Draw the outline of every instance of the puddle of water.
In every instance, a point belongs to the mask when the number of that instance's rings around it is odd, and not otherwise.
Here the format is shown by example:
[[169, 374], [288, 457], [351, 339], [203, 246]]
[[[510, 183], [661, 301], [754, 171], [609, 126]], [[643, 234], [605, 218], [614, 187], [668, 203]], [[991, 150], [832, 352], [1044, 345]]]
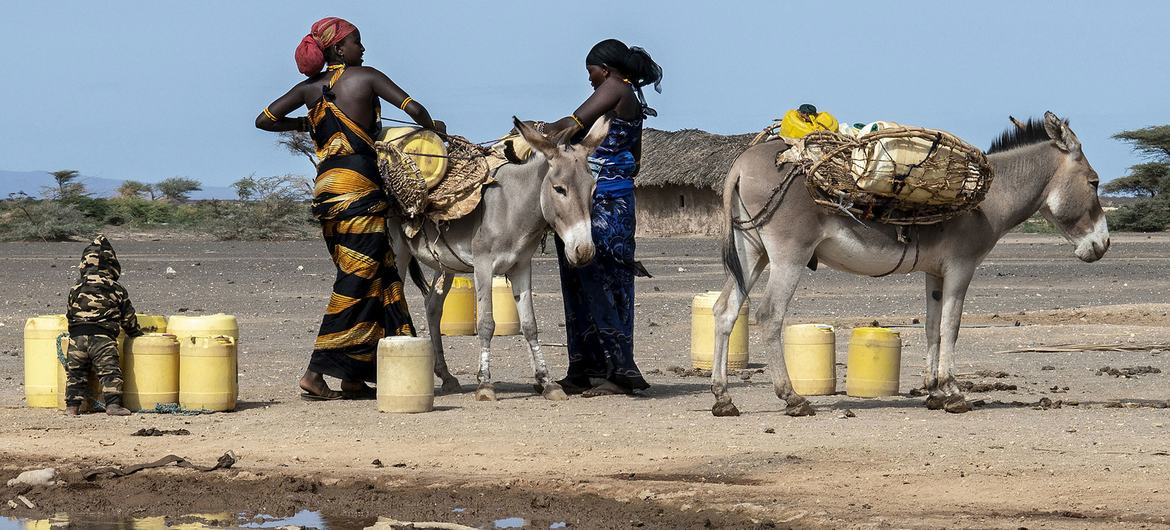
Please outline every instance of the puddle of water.
[[[221, 530], [225, 528], [269, 529], [289, 526], [322, 530], [359, 530], [365, 526], [354, 521], [347, 524], [338, 522], [331, 524], [317, 511], [302, 510], [287, 518], [278, 518], [266, 515], [249, 516], [245, 514], [195, 514], [178, 518], [158, 517], [148, 517], [120, 520], [103, 520], [97, 517], [78, 519], [62, 514], [46, 519], [19, 519], [0, 516], [0, 530], [62, 530], [66, 528], [85, 530]], [[520, 517], [510, 517], [496, 520], [489, 524], [491, 529], [516, 529], [529, 527], [529, 521]], [[564, 529], [569, 527], [565, 521], [550, 524], [549, 529]], [[466, 508], [456, 507], [451, 512], [463, 514]]]
[[525, 519], [517, 517], [511, 517], [509, 518], [499, 519], [494, 521], [493, 528], [500, 529], [507, 529], [522, 528], [528, 525]]
[[[326, 530], [327, 526], [321, 514], [317, 512], [306, 510], [301, 510], [289, 518], [279, 519], [263, 515], [255, 517], [253, 522], [241, 525], [244, 528], [277, 528], [285, 526], [290, 526], [312, 528]], [[263, 522], [256, 522], [256, 519], [261, 519]]]

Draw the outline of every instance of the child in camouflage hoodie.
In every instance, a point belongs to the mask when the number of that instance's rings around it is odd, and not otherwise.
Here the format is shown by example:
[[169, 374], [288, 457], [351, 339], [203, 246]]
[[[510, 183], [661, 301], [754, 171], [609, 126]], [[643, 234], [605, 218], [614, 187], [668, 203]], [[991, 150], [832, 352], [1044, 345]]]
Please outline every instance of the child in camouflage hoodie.
[[120, 274], [120, 265], [111, 244], [100, 234], [85, 249], [79, 266], [80, 276], [78, 283], [69, 292], [67, 317], [70, 337], [66, 365], [67, 378], [66, 399], [66, 415], [78, 416], [81, 403], [87, 398], [87, 374], [92, 363], [100, 381], [107, 414], [115, 416], [124, 416], [132, 413], [122, 405], [123, 382], [116, 339], [121, 327], [132, 338], [143, 334], [126, 289], [117, 282]]

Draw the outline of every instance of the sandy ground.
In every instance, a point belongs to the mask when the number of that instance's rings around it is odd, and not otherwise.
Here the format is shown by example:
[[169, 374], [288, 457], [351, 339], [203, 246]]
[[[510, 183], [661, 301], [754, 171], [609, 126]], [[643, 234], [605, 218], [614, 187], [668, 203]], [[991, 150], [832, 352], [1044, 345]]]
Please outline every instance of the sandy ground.
[[[722, 277], [717, 241], [705, 239], [640, 240], [639, 254], [656, 277], [637, 283], [637, 360], [653, 386], [645, 395], [550, 402], [533, 395], [526, 350], [518, 337], [497, 338], [494, 366], [501, 401], [476, 403], [471, 394], [478, 351], [474, 338], [448, 338], [448, 360], [464, 384], [464, 394], [437, 397], [435, 413], [406, 416], [379, 414], [373, 402], [307, 403], [298, 399], [295, 382], [306, 363], [333, 271], [321, 243], [211, 243], [175, 241], [116, 241], [127, 285], [140, 312], [168, 314], [225, 312], [237, 315], [241, 326], [240, 411], [192, 417], [148, 415], [67, 419], [52, 411], [22, 408], [22, 325], [32, 315], [61, 312], [82, 244], [0, 244], [0, 452], [0, 480], [22, 469], [54, 464], [71, 471], [93, 465], [148, 462], [172, 452], [208, 464], [230, 449], [242, 459], [232, 471], [201, 475], [188, 471], [145, 471], [132, 481], [107, 480], [105, 494], [85, 493], [108, 501], [90, 512], [177, 513], [205, 506], [181, 501], [189, 491], [221, 491], [219, 503], [258, 510], [272, 500], [277, 511], [304, 506], [365, 515], [442, 516], [447, 504], [479, 502], [448, 520], [484, 520], [505, 512], [539, 521], [569, 520], [577, 528], [677, 527], [918, 528], [1170, 528], [1170, 409], [1170, 353], [994, 353], [1020, 347], [1059, 343], [1170, 342], [1170, 235], [1122, 235], [1102, 261], [1087, 265], [1074, 259], [1071, 247], [1054, 236], [1011, 235], [984, 262], [968, 296], [958, 364], [965, 381], [1012, 384], [1018, 390], [968, 394], [987, 403], [968, 415], [926, 411], [922, 399], [907, 396], [867, 400], [838, 395], [813, 398], [817, 416], [789, 419], [762, 373], [745, 382], [735, 378], [732, 391], [743, 417], [713, 418], [706, 379], [676, 375], [670, 367], [689, 366], [689, 306], [694, 293], [719, 287]], [[911, 323], [923, 312], [921, 276], [866, 279], [823, 269], [808, 273], [794, 300], [790, 321], [838, 324], [838, 361], [846, 360], [847, 327], [872, 321], [903, 325], [902, 391], [917, 387], [924, 362], [924, 334]], [[537, 312], [545, 343], [564, 343], [563, 317], [554, 260], [542, 255], [536, 265]], [[0, 512], [11, 517], [71, 508], [69, 493], [41, 488], [26, 493], [41, 506]], [[1122, 378], [1095, 374], [1103, 367], [1155, 366], [1164, 373]], [[129, 435], [140, 427], [187, 428], [191, 436], [144, 438]], [[773, 348], [752, 331], [752, 368], [762, 367]], [[553, 374], [563, 374], [566, 364], [563, 348], [546, 347]], [[1058, 409], [1034, 407], [1043, 398], [1066, 403]], [[412, 288], [410, 301], [420, 324], [419, 298]], [[1007, 372], [999, 379], [978, 376], [984, 370]], [[136, 496], [152, 489], [167, 499]], [[0, 487], [5, 500], [19, 492]], [[443, 501], [424, 493], [445, 491]]]

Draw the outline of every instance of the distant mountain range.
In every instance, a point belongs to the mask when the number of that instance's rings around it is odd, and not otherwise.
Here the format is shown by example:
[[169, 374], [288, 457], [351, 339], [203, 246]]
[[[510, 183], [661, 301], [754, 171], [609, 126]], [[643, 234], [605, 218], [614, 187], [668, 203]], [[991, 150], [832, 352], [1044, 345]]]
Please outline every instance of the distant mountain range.
[[[55, 187], [55, 181], [50, 173], [42, 171], [12, 171], [0, 170], [0, 199], [7, 198], [9, 194], [23, 191], [32, 197], [42, 197], [44, 187]], [[78, 180], [85, 185], [89, 193], [95, 197], [112, 197], [117, 195], [117, 190], [125, 180], [94, 177], [90, 177], [82, 175]], [[201, 191], [193, 192], [190, 197], [195, 200], [226, 199], [237, 199], [237, 194], [232, 188], [224, 186], [205, 186]]]

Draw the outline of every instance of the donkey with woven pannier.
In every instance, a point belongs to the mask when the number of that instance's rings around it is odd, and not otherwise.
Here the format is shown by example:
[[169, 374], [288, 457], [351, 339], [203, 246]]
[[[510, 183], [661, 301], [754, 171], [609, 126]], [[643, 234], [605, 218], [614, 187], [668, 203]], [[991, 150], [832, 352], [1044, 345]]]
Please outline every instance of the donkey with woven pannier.
[[[712, 387], [716, 402], [711, 411], [717, 416], [739, 415], [728, 393], [726, 376], [728, 339], [741, 305], [767, 265], [771, 267], [758, 319], [766, 327], [770, 345], [769, 369], [776, 395], [786, 402], [786, 414], [799, 417], [816, 413], [805, 397], [793, 392], [781, 348], [781, 337], [786, 310], [805, 265], [819, 262], [839, 270], [871, 276], [924, 271], [926, 279], [926, 329], [928, 365], [924, 381], [928, 408], [962, 413], [971, 409], [955, 382], [955, 349], [966, 291], [979, 264], [1003, 235], [1038, 211], [1076, 245], [1075, 256], [1088, 263], [1102, 258], [1110, 243], [1106, 219], [1097, 195], [1099, 180], [1068, 123], [1048, 111], [1042, 120], [1018, 123], [993, 144], [986, 158], [996, 175], [978, 207], [936, 224], [898, 227], [837, 215], [818, 205], [800, 183], [785, 186], [783, 175], [792, 173], [791, 161], [777, 165], [777, 156], [789, 146], [781, 140], [755, 145], [742, 154], [729, 171], [724, 188], [724, 215], [728, 231], [723, 251], [728, 277], [714, 308], [717, 326]], [[746, 219], [761, 220], [753, 226], [743, 226]]]
[[440, 222], [424, 220], [417, 235], [408, 238], [401, 225], [390, 232], [402, 277], [409, 273], [410, 256], [436, 272], [424, 289], [427, 324], [436, 356], [435, 373], [441, 379], [443, 392], [459, 391], [460, 383], [450, 372], [446, 363], [440, 330], [443, 305], [454, 273], [472, 273], [476, 294], [477, 321], [476, 330], [481, 346], [476, 399], [484, 401], [496, 400], [490, 369], [491, 352], [490, 347], [495, 327], [492, 308], [492, 275], [505, 275], [510, 280], [517, 302], [522, 334], [529, 346], [537, 390], [548, 400], [568, 399], [559, 384], [550, 379], [538, 339], [531, 284], [531, 261], [546, 233], [551, 228], [564, 242], [567, 260], [574, 266], [587, 264], [594, 256], [590, 216], [595, 182], [586, 158], [605, 139], [609, 126], [608, 119], [598, 119], [580, 143], [573, 144], [548, 138], [526, 123], [514, 119], [517, 131], [533, 149], [533, 155], [525, 162], [502, 165], [494, 174], [494, 183], [484, 187], [481, 201], [475, 209], [461, 218]]

